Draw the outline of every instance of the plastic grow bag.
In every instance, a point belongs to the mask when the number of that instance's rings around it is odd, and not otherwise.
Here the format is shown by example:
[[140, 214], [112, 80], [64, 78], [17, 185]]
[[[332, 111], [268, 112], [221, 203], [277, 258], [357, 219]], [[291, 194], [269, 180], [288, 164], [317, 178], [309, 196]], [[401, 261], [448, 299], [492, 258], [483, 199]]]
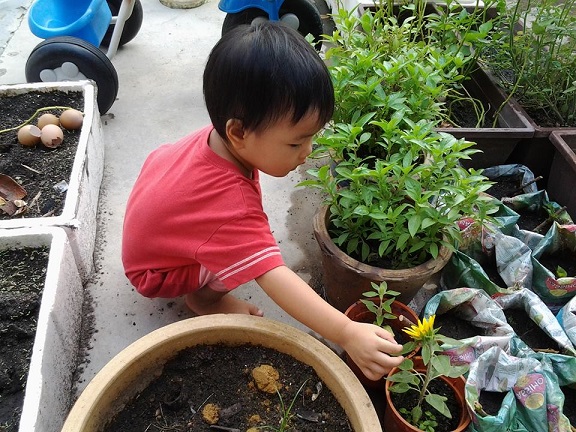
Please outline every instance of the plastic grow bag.
[[[550, 200], [545, 190], [518, 195], [514, 197], [501, 199], [503, 203], [517, 213], [521, 213], [525, 211], [532, 212], [542, 212], [548, 215], [561, 224], [573, 224], [572, 220], [567, 212], [556, 202]], [[536, 227], [530, 230], [521, 229], [517, 224], [508, 234], [520, 239], [532, 249], [534, 249], [551, 227], [552, 222], [540, 228], [536, 232]]]
[[495, 182], [504, 181], [517, 181], [520, 185], [518, 192], [521, 193], [529, 193], [538, 191], [533, 172], [526, 166], [521, 164], [506, 164], [504, 165], [499, 165], [490, 167], [483, 169], [482, 174], [490, 180]]
[[[492, 347], [471, 364], [465, 387], [466, 402], [472, 417], [470, 430], [480, 432], [523, 431], [532, 432], [570, 432], [570, 425], [568, 420], [562, 413], [562, 403], [558, 381], [549, 367], [544, 367], [537, 358], [520, 358], [509, 355], [498, 347]], [[480, 397], [482, 390], [506, 393], [497, 415], [488, 415], [481, 410]]]
[[511, 326], [506, 322], [506, 318], [500, 306], [483, 290], [468, 288], [458, 288], [452, 290], [442, 291], [433, 296], [427, 303], [423, 311], [423, 317], [427, 318], [432, 315], [439, 315], [451, 313], [481, 330], [482, 335], [459, 340], [459, 344], [446, 343], [442, 345], [443, 353], [450, 356], [451, 363], [457, 365], [471, 363], [480, 355], [493, 346], [498, 346], [508, 352], [510, 340], [514, 332]]
[[568, 337], [572, 343], [576, 348], [576, 297], [573, 297], [565, 306], [561, 308], [557, 315], [557, 319], [559, 323], [566, 333]]
[[553, 254], [571, 255], [576, 258], [576, 225], [561, 225], [554, 223], [552, 227], [533, 250], [532, 257], [533, 274], [532, 281], [532, 288], [555, 313], [576, 294], [576, 277], [573, 275], [564, 276], [553, 272], [541, 264], [541, 259], [544, 255]]
[[[491, 295], [530, 286], [532, 282], [532, 261], [531, 257], [532, 251], [527, 245], [517, 238], [503, 234], [492, 225], [485, 225], [482, 233], [478, 232], [475, 241], [468, 240], [466, 246], [455, 252], [443, 270], [440, 282], [442, 289], [450, 289], [462, 287], [467, 287], [481, 289]], [[491, 280], [486, 270], [490, 266], [495, 266], [503, 286], [497, 284]]]
[[[499, 293], [493, 296], [493, 299], [501, 306], [503, 310], [510, 309], [523, 309], [532, 320], [554, 341], [562, 351], [561, 354], [576, 356], [576, 350], [574, 346], [552, 312], [536, 293], [524, 288], [520, 290], [509, 293]], [[511, 341], [511, 353], [516, 356], [521, 357], [526, 357], [535, 352], [515, 334]]]

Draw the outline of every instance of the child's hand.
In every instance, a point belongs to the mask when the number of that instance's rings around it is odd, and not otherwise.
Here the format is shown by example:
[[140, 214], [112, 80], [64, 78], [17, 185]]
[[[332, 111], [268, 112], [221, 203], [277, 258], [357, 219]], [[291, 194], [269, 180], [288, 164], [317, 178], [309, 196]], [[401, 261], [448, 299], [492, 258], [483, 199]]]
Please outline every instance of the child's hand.
[[396, 343], [391, 333], [377, 326], [372, 324], [351, 321], [343, 330], [341, 346], [345, 349], [348, 355], [361, 370], [368, 379], [373, 380], [378, 380], [387, 374], [392, 368], [397, 366], [405, 359], [399, 355], [402, 349], [402, 345]]

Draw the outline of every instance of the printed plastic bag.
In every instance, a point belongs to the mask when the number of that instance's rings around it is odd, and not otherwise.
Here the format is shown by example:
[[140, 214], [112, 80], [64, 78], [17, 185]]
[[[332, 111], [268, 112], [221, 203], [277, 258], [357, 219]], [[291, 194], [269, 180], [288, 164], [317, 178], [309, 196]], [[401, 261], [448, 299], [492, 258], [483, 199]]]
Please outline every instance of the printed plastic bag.
[[573, 223], [567, 211], [557, 203], [550, 200], [545, 190], [524, 194], [509, 198], [505, 198], [501, 201], [519, 215], [517, 222], [522, 220], [520, 214], [527, 212], [542, 213], [548, 216], [548, 220], [528, 229], [522, 229], [517, 225], [508, 233], [520, 239], [532, 249], [537, 245], [552, 226], [554, 221], [563, 224], [571, 224]]
[[[494, 301], [501, 306], [503, 310], [510, 309], [523, 309], [526, 313], [558, 346], [562, 354], [576, 356], [576, 349], [562, 328], [554, 315], [543, 301], [539, 297], [536, 293], [524, 288], [520, 290], [509, 293], [499, 293], [493, 296]], [[510, 352], [514, 355], [520, 357], [526, 357], [535, 352], [516, 334], [510, 342]]]
[[576, 347], [576, 297], [573, 297], [565, 306], [561, 308], [556, 317], [559, 323], [563, 329], [574, 346]]
[[[524, 165], [518, 164], [506, 164], [504, 165], [493, 166], [483, 170], [482, 174], [490, 180], [495, 182], [504, 181], [509, 181], [518, 182], [519, 186], [518, 189], [508, 196], [513, 196], [518, 194], [536, 192], [537, 190], [536, 180], [532, 171]], [[489, 189], [486, 193], [490, 193]]]
[[459, 344], [446, 343], [442, 345], [443, 353], [450, 356], [451, 364], [458, 365], [470, 363], [485, 351], [494, 346], [498, 346], [507, 351], [513, 332], [512, 327], [506, 322], [506, 318], [500, 306], [483, 290], [468, 288], [458, 288], [452, 290], [442, 291], [433, 296], [427, 303], [423, 311], [423, 317], [427, 318], [432, 315], [452, 314], [478, 328], [480, 335], [459, 340]]
[[[498, 347], [492, 347], [471, 364], [465, 387], [466, 402], [472, 417], [471, 430], [479, 432], [523, 431], [536, 432], [570, 432], [570, 425], [568, 420], [562, 413], [562, 405], [563, 401], [559, 395], [560, 391], [557, 379], [549, 367], [545, 367], [535, 358], [520, 358], [509, 355]], [[480, 400], [482, 390], [507, 393], [497, 415], [489, 415], [483, 411]]]
[[[491, 225], [485, 225], [482, 234], [478, 234], [476, 242], [470, 240], [461, 246], [453, 255], [443, 270], [440, 282], [442, 289], [450, 289], [462, 287], [466, 287], [482, 289], [491, 295], [499, 292], [504, 293], [524, 287], [529, 287], [532, 283], [532, 250], [518, 238], [506, 235]], [[488, 276], [497, 271], [497, 276]]]
[[544, 256], [557, 255], [561, 257], [566, 257], [572, 262], [576, 262], [576, 225], [560, 225], [555, 222], [552, 227], [533, 250], [532, 257], [533, 274], [532, 279], [532, 288], [555, 313], [576, 294], [576, 275], [563, 275], [560, 267], [553, 272], [542, 264]]

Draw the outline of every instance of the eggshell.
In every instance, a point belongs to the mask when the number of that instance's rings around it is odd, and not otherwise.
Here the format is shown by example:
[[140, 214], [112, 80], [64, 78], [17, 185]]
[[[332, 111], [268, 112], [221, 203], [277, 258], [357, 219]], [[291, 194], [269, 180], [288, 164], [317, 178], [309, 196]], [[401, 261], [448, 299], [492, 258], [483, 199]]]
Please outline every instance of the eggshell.
[[67, 109], [61, 113], [60, 118], [60, 122], [61, 126], [69, 130], [76, 130], [82, 128], [83, 118], [83, 113], [77, 110], [73, 109]]
[[26, 147], [33, 147], [40, 143], [41, 139], [41, 130], [36, 126], [28, 124], [19, 129], [18, 132], [17, 137], [20, 144]]
[[59, 125], [59, 120], [57, 116], [53, 114], [48, 113], [41, 115], [38, 119], [37, 124], [38, 128], [42, 129], [48, 124]]
[[49, 148], [55, 148], [60, 146], [63, 140], [63, 131], [58, 125], [49, 124], [43, 127], [41, 135], [41, 140], [44, 145]]

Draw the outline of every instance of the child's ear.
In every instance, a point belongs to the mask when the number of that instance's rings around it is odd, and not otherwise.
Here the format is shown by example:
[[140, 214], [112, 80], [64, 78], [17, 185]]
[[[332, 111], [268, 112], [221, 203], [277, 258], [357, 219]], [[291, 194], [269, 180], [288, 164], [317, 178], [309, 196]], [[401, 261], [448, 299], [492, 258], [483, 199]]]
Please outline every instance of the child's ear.
[[243, 125], [241, 120], [237, 119], [229, 119], [226, 124], [226, 134], [228, 140], [234, 148], [238, 149], [244, 147], [244, 137], [245, 133]]

